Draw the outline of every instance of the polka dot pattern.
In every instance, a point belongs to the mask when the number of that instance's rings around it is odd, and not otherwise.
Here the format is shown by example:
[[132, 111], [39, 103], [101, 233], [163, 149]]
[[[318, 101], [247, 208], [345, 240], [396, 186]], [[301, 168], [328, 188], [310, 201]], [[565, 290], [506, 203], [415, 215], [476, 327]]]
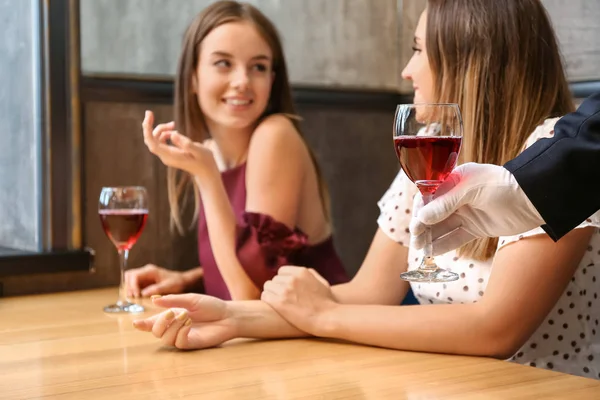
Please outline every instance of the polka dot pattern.
[[[565, 289], [561, 297], [538, 329], [521, 348], [517, 354], [523, 354], [514, 361], [521, 363], [577, 375], [596, 378], [600, 376], [600, 339], [597, 335], [595, 321], [600, 318], [600, 302], [597, 297], [600, 292], [600, 270], [596, 265], [600, 264], [600, 255], [597, 251], [600, 246], [600, 240], [598, 235], [593, 235], [588, 245], [578, 268]], [[600, 213], [597, 213], [579, 227], [591, 226], [600, 226]], [[542, 233], [541, 228], [522, 235], [524, 239], [533, 235]], [[519, 240], [519, 236], [506, 238], [505, 246]]]
[[[380, 215], [377, 222], [382, 231], [388, 235], [394, 241], [404, 244], [410, 243], [410, 232], [408, 228], [412, 212], [412, 203], [414, 196], [417, 192], [416, 187], [408, 179], [402, 170], [399, 172], [391, 186], [378, 203], [380, 210]], [[406, 189], [399, 190], [398, 187], [406, 187]]]

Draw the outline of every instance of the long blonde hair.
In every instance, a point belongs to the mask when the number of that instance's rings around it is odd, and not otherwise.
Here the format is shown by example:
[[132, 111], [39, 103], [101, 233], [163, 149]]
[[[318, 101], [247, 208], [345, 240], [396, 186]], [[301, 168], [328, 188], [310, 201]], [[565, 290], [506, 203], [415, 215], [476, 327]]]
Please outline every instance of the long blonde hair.
[[[462, 112], [464, 128], [461, 162], [475, 162], [502, 165], [516, 156], [521, 152], [528, 137], [546, 118], [561, 116], [574, 110], [554, 31], [546, 11], [539, 0], [429, 0], [427, 7], [426, 49], [434, 79], [436, 102], [458, 103]], [[498, 238], [486, 238], [470, 242], [459, 249], [459, 255], [487, 261], [496, 252]]]
[[[214, 29], [221, 25], [232, 22], [247, 21], [253, 24], [272, 50], [274, 79], [271, 90], [268, 104], [259, 121], [270, 115], [278, 113], [295, 116], [296, 112], [294, 107], [282, 45], [276, 28], [258, 9], [249, 4], [232, 1], [218, 1], [205, 8], [191, 23], [185, 33], [178, 65], [175, 87], [175, 123], [178, 131], [196, 141], [200, 142], [208, 137], [205, 119], [192, 88], [192, 78], [197, 68], [200, 52], [200, 46], [204, 38]], [[194, 213], [190, 229], [197, 220], [200, 206], [198, 189], [190, 174], [170, 167], [167, 173], [168, 195], [171, 212], [171, 228], [176, 227], [180, 234], [184, 231], [181, 216], [185, 204], [181, 202], [188, 197], [190, 189], [194, 194]], [[321, 200], [325, 216], [329, 220], [329, 194], [319, 166], [312, 150], [307, 146], [316, 172]], [[289, 118], [295, 128], [301, 133], [298, 118]]]

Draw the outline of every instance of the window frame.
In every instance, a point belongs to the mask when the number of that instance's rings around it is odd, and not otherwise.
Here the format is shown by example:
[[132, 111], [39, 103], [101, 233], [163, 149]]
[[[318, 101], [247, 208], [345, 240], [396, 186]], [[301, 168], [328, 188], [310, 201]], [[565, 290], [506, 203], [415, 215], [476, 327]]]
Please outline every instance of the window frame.
[[80, 73], [79, 22], [79, 0], [38, 0], [36, 5], [38, 21], [35, 31], [38, 35], [40, 68], [40, 108], [41, 138], [39, 151], [41, 196], [38, 203], [41, 217], [39, 232], [40, 251], [31, 251], [0, 247], [0, 277], [16, 275], [93, 270], [93, 250], [83, 248], [82, 185], [82, 155], [81, 114], [79, 90]]

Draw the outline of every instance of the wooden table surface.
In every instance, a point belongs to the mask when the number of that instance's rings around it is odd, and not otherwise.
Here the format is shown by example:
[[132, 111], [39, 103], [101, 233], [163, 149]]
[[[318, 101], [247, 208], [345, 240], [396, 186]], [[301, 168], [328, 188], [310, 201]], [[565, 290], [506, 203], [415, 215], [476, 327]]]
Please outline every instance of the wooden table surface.
[[[185, 352], [162, 347], [151, 334], [135, 331], [131, 326], [132, 315], [113, 316], [102, 313], [102, 307], [116, 298], [116, 289], [97, 290], [0, 299], [0, 399], [31, 399], [46, 398], [69, 399], [180, 399], [385, 399], [555, 399], [559, 398], [600, 399], [600, 382], [592, 380], [491, 359], [404, 352], [329, 341], [304, 339], [275, 341], [233, 340], [220, 348]], [[150, 305], [147, 315], [156, 312]]]

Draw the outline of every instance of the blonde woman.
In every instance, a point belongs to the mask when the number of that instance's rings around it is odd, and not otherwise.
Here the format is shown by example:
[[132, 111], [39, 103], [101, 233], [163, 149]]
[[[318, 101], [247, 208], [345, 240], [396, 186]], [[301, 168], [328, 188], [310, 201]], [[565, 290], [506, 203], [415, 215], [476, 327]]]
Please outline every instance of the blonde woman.
[[[260, 302], [222, 302], [207, 296], [169, 296], [155, 300], [155, 305], [174, 308], [134, 324], [141, 330], [150, 331], [164, 343], [183, 348], [200, 348], [214, 345], [233, 337], [287, 337], [310, 335], [343, 339], [364, 344], [403, 350], [495, 357], [533, 366], [596, 378], [600, 372], [600, 353], [597, 267], [600, 263], [600, 219], [595, 215], [555, 244], [542, 230], [527, 231], [517, 236], [479, 240], [436, 258], [437, 265], [459, 274], [460, 280], [443, 284], [416, 283], [412, 287], [421, 305], [399, 306], [410, 285], [398, 277], [403, 271], [416, 269], [422, 256], [408, 246], [410, 236], [408, 230], [416, 188], [401, 171], [380, 202], [379, 229], [360, 270], [351, 282], [330, 287], [314, 272], [302, 267], [282, 267], [274, 278], [266, 283]], [[451, 102], [460, 104], [465, 124], [462, 160], [502, 165], [539, 138], [551, 135], [556, 118], [573, 110], [555, 36], [545, 10], [539, 0], [429, 0], [415, 33], [413, 57], [403, 72], [403, 77], [412, 81], [415, 89], [415, 102]], [[181, 315], [182, 321], [172, 319], [176, 315]]]

